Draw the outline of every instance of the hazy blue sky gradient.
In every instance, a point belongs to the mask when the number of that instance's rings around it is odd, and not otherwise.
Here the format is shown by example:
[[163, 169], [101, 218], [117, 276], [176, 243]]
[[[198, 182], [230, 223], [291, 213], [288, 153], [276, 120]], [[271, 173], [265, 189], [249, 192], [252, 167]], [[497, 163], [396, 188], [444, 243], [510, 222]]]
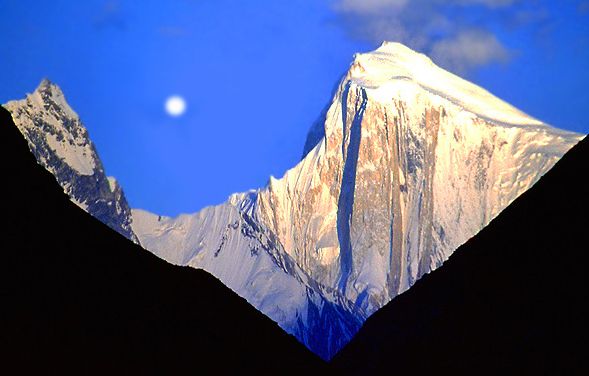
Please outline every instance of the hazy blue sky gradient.
[[[265, 185], [270, 174], [278, 177], [299, 161], [308, 129], [331, 98], [332, 89], [351, 62], [354, 52], [371, 50], [383, 39], [397, 39], [432, 55], [434, 59], [532, 115], [558, 127], [589, 133], [589, 122], [585, 114], [589, 104], [589, 2], [573, 0], [457, 0], [453, 1], [357, 0], [266, 0], [76, 1], [3, 0], [0, 4], [0, 102], [22, 98], [45, 77], [60, 85], [73, 108], [79, 113], [98, 149], [108, 174], [118, 178], [132, 206], [168, 215], [189, 212], [224, 201], [229, 194]], [[184, 116], [172, 119], [163, 111], [165, 98], [176, 93], [185, 97], [189, 108]], [[486, 46], [481, 54], [475, 47]]]

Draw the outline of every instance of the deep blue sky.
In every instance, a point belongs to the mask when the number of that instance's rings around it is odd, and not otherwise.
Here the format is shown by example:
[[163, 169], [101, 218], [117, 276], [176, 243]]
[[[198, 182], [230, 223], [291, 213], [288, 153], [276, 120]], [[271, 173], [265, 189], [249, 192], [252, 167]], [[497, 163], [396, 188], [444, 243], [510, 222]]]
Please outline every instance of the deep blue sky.
[[[251, 0], [170, 0], [166, 1], [60, 0], [47, 1], [5, 0], [0, 1], [0, 102], [22, 98], [46, 76], [60, 86], [88, 129], [109, 174], [118, 177], [132, 206], [168, 215], [195, 211], [205, 206], [223, 202], [229, 194], [265, 185], [270, 175], [279, 176], [296, 164], [301, 154], [307, 130], [330, 99], [332, 89], [350, 63], [354, 52], [373, 49], [382, 38], [399, 40], [432, 55], [436, 61], [484, 87], [532, 115], [559, 127], [589, 134], [589, 122], [585, 114], [589, 106], [589, 1], [497, 0], [453, 0], [442, 6], [439, 0], [414, 0], [416, 11], [403, 0]], [[178, 119], [165, 115], [163, 103], [172, 94], [183, 95], [189, 105], [186, 114]], [[484, 53], [472, 53], [482, 44]]]

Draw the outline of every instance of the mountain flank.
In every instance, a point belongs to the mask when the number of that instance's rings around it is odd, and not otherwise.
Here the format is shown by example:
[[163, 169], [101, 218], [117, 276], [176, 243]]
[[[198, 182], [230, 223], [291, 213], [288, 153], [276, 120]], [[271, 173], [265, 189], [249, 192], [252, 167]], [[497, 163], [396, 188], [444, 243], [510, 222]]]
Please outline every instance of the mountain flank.
[[0, 313], [0, 373], [7, 374], [123, 374], [246, 373], [322, 372], [326, 364], [277, 325], [205, 271], [168, 264], [118, 234], [71, 202], [51, 174], [36, 162], [8, 112], [0, 107], [0, 166], [3, 176], [4, 199], [0, 203], [3, 234], [0, 260], [0, 298], [2, 302]]
[[477, 235], [462, 246], [437, 270], [426, 275], [409, 290], [396, 298], [369, 318], [356, 336], [333, 360], [334, 368], [353, 374], [369, 374], [391, 369], [400, 374], [536, 374], [557, 375], [589, 374], [589, 333], [587, 324], [588, 276], [589, 180], [586, 175], [589, 162], [589, 139], [585, 138], [571, 150], [535, 185], [517, 199]]

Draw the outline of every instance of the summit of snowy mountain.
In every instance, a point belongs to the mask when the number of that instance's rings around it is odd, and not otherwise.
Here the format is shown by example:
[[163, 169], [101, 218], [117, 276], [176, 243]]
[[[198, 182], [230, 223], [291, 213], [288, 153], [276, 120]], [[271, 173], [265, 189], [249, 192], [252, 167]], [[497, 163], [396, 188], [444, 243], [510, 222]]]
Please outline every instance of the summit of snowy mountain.
[[[28, 113], [37, 115], [37, 122], [44, 127], [50, 128], [56, 132], [45, 132], [43, 135], [49, 146], [67, 165], [81, 175], [92, 175], [96, 165], [96, 159], [93, 155], [92, 148], [86, 129], [78, 124], [78, 115], [74, 112], [66, 101], [63, 93], [59, 87], [45, 78], [35, 91], [27, 96], [26, 101], [11, 101], [5, 106], [10, 110], [14, 110], [18, 114], [23, 115]], [[23, 122], [19, 122], [30, 135], [36, 128]], [[18, 109], [25, 103], [27, 109]]]
[[410, 287], [424, 274], [440, 266], [457, 247], [474, 235], [516, 198], [531, 186], [568, 150], [581, 139], [581, 135], [556, 129], [528, 116], [479, 87], [436, 66], [429, 58], [397, 43], [385, 43], [375, 51], [357, 55], [340, 83], [329, 108], [321, 119], [310, 131], [303, 158], [300, 163], [260, 192], [258, 196], [259, 217], [276, 233], [286, 251], [320, 284], [334, 288], [369, 314]]
[[209, 270], [324, 358], [330, 358], [354, 332], [353, 316], [360, 321], [409, 288], [423, 275], [440, 266], [456, 248], [478, 232], [502, 210], [532, 185], [569, 149], [580, 139], [580, 135], [550, 127], [507, 104], [481, 88], [437, 67], [429, 58], [397, 43], [385, 43], [375, 51], [357, 55], [337, 88], [329, 107], [310, 132], [304, 158], [281, 178], [270, 178], [267, 186], [256, 191], [234, 195], [224, 204], [187, 216], [165, 218], [134, 209], [133, 228], [146, 248], [172, 262]]
[[513, 125], [541, 125], [542, 122], [524, 113], [480, 87], [457, 76], [435, 65], [430, 58], [399, 43], [384, 42], [379, 48], [371, 52], [357, 54], [348, 73], [348, 79], [363, 87], [376, 98], [385, 101], [395, 97], [411, 95], [417, 90], [422, 89], [438, 96], [445, 98], [471, 112], [481, 117], [491, 121]]
[[63, 92], [59, 86], [48, 79], [44, 78], [41, 82], [36, 90], [31, 94], [37, 104], [42, 105], [46, 105], [46, 100], [43, 98], [49, 97], [68, 117], [73, 118], [77, 118], [78, 114], [70, 107], [66, 100]]
[[7, 102], [4, 107], [10, 111], [15, 123], [28, 142], [29, 147], [39, 163], [52, 173], [74, 203], [99, 219], [113, 229], [129, 239], [139, 242], [131, 228], [131, 211], [122, 190], [115, 181], [106, 177], [103, 166], [96, 149], [78, 115], [68, 104], [62, 91], [58, 86], [45, 78], [33, 93], [28, 94], [25, 99]]
[[[174, 264], [185, 265], [209, 271], [324, 359], [329, 359], [350, 340], [368, 316], [411, 286], [422, 276], [439, 267], [462, 244], [477, 233], [557, 162], [582, 136], [554, 128], [527, 115], [479, 87], [436, 66], [429, 58], [397, 43], [385, 43], [374, 51], [357, 55], [339, 84], [327, 109], [308, 135], [303, 159], [280, 179], [270, 178], [267, 187], [231, 196], [226, 203], [172, 218], [137, 209], [130, 211], [116, 181], [107, 179], [85, 129], [52, 84], [44, 82], [33, 95], [7, 106], [40, 162], [52, 171], [74, 201], [86, 203], [85, 209], [120, 232], [127, 229], [148, 250]], [[114, 211], [104, 212], [86, 204], [105, 197]], [[96, 180], [84, 180], [90, 171]]]

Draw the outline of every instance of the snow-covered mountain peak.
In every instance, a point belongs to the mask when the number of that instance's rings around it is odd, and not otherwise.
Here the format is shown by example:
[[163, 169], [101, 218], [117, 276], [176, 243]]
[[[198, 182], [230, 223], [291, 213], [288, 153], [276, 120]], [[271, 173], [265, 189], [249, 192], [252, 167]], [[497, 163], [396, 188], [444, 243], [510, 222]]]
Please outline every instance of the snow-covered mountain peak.
[[43, 107], [47, 106], [49, 101], [53, 102], [57, 107], [63, 111], [66, 116], [73, 119], [78, 118], [78, 114], [69, 106], [60, 87], [49, 80], [50, 79], [44, 78], [33, 93], [28, 95], [28, 98], [30, 98], [31, 102], [43, 108]]
[[36, 89], [24, 99], [11, 101], [4, 105], [11, 113], [16, 125], [28, 142], [30, 148], [39, 163], [52, 173], [73, 202], [99, 219], [110, 227], [124, 236], [136, 242], [138, 241], [131, 228], [131, 212], [122, 190], [114, 178], [107, 178], [100, 159], [87, 131], [76, 112], [69, 106], [60, 87], [45, 78]]
[[435, 65], [430, 58], [399, 43], [385, 42], [378, 48], [372, 52], [356, 54], [346, 78], [352, 83], [366, 89], [367, 93], [375, 100], [388, 101], [392, 98], [402, 97], [406, 101], [408, 96], [414, 96], [426, 92], [433, 96], [445, 99], [464, 109], [484, 119], [498, 123], [510, 125], [542, 125], [542, 122], [524, 113], [493, 95], [480, 87], [461, 78]]
[[396, 42], [384, 41], [378, 48], [367, 53], [359, 53], [355, 55], [355, 60], [361, 60], [369, 55], [380, 55], [388, 57], [390, 61], [392, 61], [396, 64], [405, 64], [409, 63], [413, 64], [430, 65], [428, 66], [434, 65], [430, 58], [424, 54], [418, 52], [400, 43]]
[[[97, 158], [86, 129], [81, 123], [78, 115], [71, 108], [67, 102], [62, 91], [59, 87], [45, 78], [34, 92], [28, 95], [22, 100], [8, 102], [5, 107], [13, 113], [16, 123], [24, 134], [31, 138], [34, 132], [44, 139], [50, 149], [79, 175], [93, 175], [96, 167]], [[30, 147], [39, 147], [39, 143], [32, 142]], [[41, 133], [39, 127], [43, 128]]]
[[349, 74], [349, 78], [356, 81], [366, 87], [378, 87], [388, 82], [402, 79], [420, 81], [422, 76], [431, 74], [432, 68], [436, 66], [428, 57], [413, 50], [399, 43], [388, 42], [384, 42], [380, 47], [373, 51], [365, 53], [358, 53], [354, 55], [354, 59]]
[[340, 83], [331, 104], [309, 133], [303, 159], [280, 179], [273, 179], [257, 196], [255, 217], [274, 233], [287, 254], [320, 285], [338, 292], [370, 315], [391, 299], [411, 287], [420, 277], [441, 265], [456, 248], [481, 229], [503, 209], [528, 188], [580, 139], [580, 135], [556, 129], [530, 117], [481, 88], [437, 67], [429, 58], [397, 43], [385, 43], [375, 51], [356, 55], [350, 69]]

